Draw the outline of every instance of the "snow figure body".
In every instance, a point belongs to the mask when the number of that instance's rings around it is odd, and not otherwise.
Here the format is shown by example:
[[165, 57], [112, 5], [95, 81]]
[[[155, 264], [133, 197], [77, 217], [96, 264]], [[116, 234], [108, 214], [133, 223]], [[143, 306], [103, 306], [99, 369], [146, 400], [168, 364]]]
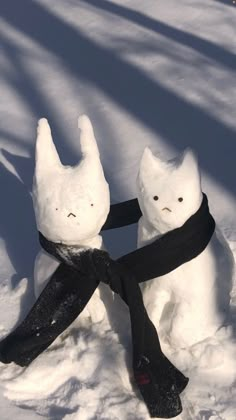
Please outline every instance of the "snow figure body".
[[[38, 132], [36, 145], [35, 170], [33, 185], [33, 199], [37, 228], [48, 240], [74, 246], [78, 254], [83, 250], [91, 248], [103, 249], [102, 238], [99, 234], [109, 212], [110, 204], [109, 188], [104, 176], [97, 145], [91, 123], [88, 117], [84, 115], [79, 118], [80, 138], [82, 158], [78, 165], [73, 167], [62, 165], [52, 139], [50, 128], [46, 119], [40, 119], [38, 127]], [[59, 265], [59, 261], [42, 249], [36, 257], [34, 273], [34, 288], [36, 299], [38, 297]], [[107, 286], [101, 284], [85, 309], [83, 313], [90, 316], [93, 321], [99, 321], [103, 319], [105, 312], [105, 308], [99, 296], [99, 288]]]
[[[231, 252], [222, 234], [217, 229], [205, 250], [195, 258], [179, 267], [168, 274], [152, 280], [145, 283], [142, 288], [144, 303], [151, 319], [162, 335], [175, 348], [188, 347], [212, 335], [223, 324], [229, 308], [230, 294], [233, 262]], [[200, 175], [196, 158], [191, 150], [186, 150], [181, 157], [165, 162], [153, 155], [150, 149], [146, 148], [142, 157], [138, 178], [138, 199], [143, 215], [139, 221], [138, 234], [138, 247], [143, 246], [170, 231], [181, 226], [199, 209], [203, 197], [201, 187]]]

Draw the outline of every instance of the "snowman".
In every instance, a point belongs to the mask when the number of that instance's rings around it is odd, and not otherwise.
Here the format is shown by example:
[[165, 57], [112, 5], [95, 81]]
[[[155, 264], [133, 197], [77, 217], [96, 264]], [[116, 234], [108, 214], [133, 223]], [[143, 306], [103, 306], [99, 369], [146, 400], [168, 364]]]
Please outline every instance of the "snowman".
[[[227, 243], [220, 231], [217, 229], [206, 248], [197, 257], [175, 269], [171, 272], [145, 283], [142, 289], [144, 301], [148, 314], [158, 331], [162, 333], [163, 338], [176, 348], [183, 348], [191, 346], [211, 336], [223, 325], [229, 310], [230, 292], [232, 284], [233, 257]], [[143, 215], [139, 221], [138, 232], [138, 247], [142, 247], [169, 232], [184, 225], [189, 218], [196, 213], [202, 203], [203, 197], [200, 174], [196, 157], [189, 148], [180, 156], [167, 162], [154, 155], [150, 149], [146, 147], [142, 157], [137, 182], [139, 204]]]
[[[64, 166], [61, 162], [52, 138], [50, 127], [46, 119], [39, 119], [36, 145], [35, 160], [35, 170], [33, 184], [33, 203], [38, 231], [42, 233], [44, 237], [53, 242], [74, 246], [77, 253], [89, 249], [103, 249], [102, 237], [98, 234], [106, 220], [110, 207], [109, 186], [105, 179], [97, 145], [92, 125], [88, 117], [84, 115], [78, 119], [78, 125], [81, 131], [80, 138], [82, 157], [81, 161], [74, 167]], [[36, 257], [34, 273], [34, 290], [36, 300], [61, 262], [42, 249]], [[105, 289], [107, 285], [100, 285], [84, 310], [80, 317], [90, 317], [94, 323], [104, 319], [105, 313], [105, 307], [100, 297], [101, 288]]]

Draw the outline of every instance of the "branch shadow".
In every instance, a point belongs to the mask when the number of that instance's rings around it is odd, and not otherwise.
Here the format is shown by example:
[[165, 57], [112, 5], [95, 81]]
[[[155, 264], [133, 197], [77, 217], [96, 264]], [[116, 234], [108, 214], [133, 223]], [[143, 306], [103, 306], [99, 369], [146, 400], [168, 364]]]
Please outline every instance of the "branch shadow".
[[[33, 280], [32, 275], [35, 256], [38, 249], [37, 230], [35, 224], [35, 220], [31, 197], [28, 189], [18, 177], [13, 174], [0, 162], [0, 189], [2, 192], [2, 197], [0, 209], [0, 235], [4, 241], [7, 253], [15, 272], [11, 279], [11, 286], [14, 290], [23, 278], [28, 278], [27, 288], [25, 293], [21, 296], [19, 317], [17, 323], [19, 323], [24, 317], [34, 301], [33, 290]], [[19, 159], [23, 173], [25, 168], [28, 168], [28, 158], [16, 157], [12, 155], [11, 160]], [[3, 155], [10, 157], [9, 153], [3, 151]], [[28, 177], [26, 169], [25, 177]]]
[[[12, 65], [12, 67], [16, 70], [14, 74], [8, 76], [6, 80], [18, 93], [33, 113], [35, 117], [35, 122], [34, 127], [36, 128], [37, 124], [38, 119], [45, 116], [50, 122], [50, 125], [52, 129], [54, 140], [56, 137], [57, 149], [65, 162], [70, 161], [74, 164], [77, 163], [76, 157], [72, 150], [69, 149], [66, 142], [67, 134], [64, 129], [64, 127], [60, 120], [54, 113], [53, 109], [49, 105], [46, 97], [44, 97], [32, 75], [27, 69], [27, 67], [24, 62], [24, 56], [21, 50], [17, 48], [11, 40], [6, 38], [2, 33], [1, 36], [1, 45], [4, 51]], [[33, 135], [36, 139], [36, 129]], [[14, 139], [14, 133], [11, 138]], [[16, 142], [20, 142], [18, 138]], [[3, 130], [3, 135], [5, 134]]]
[[[0, 189], [2, 192], [3, 200], [1, 200], [0, 213], [0, 235], [5, 242], [7, 251], [12, 264], [17, 275], [18, 280], [32, 275], [34, 258], [38, 247], [35, 220], [33, 209], [32, 200], [29, 192], [25, 185], [0, 162]], [[28, 163], [29, 159], [20, 157], [14, 157], [12, 154], [11, 159], [19, 159], [22, 163], [22, 172], [24, 167], [28, 168]], [[13, 286], [14, 288], [17, 284], [17, 280]]]
[[[76, 77], [97, 87], [120, 106], [175, 147], [181, 150], [187, 146], [192, 146], [199, 155], [203, 168], [235, 195], [234, 175], [235, 157], [236, 153], [235, 130], [228, 126], [199, 107], [178, 96], [152, 79], [137, 67], [121, 58], [108, 49], [97, 44], [62, 20], [37, 3], [25, 0], [24, 8], [11, 0], [0, 4], [0, 8], [3, 19], [55, 55], [60, 58], [62, 62]], [[227, 155], [228, 163], [224, 171], [220, 171], [222, 155]], [[25, 94], [26, 84], [23, 89]]]
[[162, 35], [171, 40], [180, 44], [191, 48], [208, 58], [210, 58], [224, 66], [232, 70], [236, 70], [236, 55], [218, 45], [213, 42], [192, 34], [183, 30], [178, 29], [151, 17], [147, 16], [140, 12], [111, 2], [107, 0], [79, 0], [80, 2], [88, 4], [94, 7], [109, 13], [114, 14], [140, 26], [156, 33]]

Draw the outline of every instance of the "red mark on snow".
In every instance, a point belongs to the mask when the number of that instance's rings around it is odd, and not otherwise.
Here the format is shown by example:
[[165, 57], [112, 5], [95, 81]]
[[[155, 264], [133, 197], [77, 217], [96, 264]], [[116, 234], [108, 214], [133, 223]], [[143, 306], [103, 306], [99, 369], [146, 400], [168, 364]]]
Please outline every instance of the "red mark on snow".
[[150, 379], [148, 375], [149, 374], [142, 373], [138, 373], [140, 374], [136, 374], [135, 377], [136, 381], [138, 385], [143, 385], [148, 384], [150, 383]]

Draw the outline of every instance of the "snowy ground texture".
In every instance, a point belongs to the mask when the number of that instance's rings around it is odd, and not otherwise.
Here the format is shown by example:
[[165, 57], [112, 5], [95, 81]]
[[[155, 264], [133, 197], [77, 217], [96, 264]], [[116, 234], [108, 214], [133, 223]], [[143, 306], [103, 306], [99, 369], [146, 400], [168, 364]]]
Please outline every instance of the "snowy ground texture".
[[[1, 194], [0, 217], [0, 337], [5, 336], [28, 311], [33, 301], [33, 265], [38, 246], [31, 196], [35, 138], [37, 120], [44, 115], [50, 121], [55, 142], [64, 164], [74, 164], [80, 157], [77, 127], [77, 115], [84, 113], [89, 115], [93, 123], [107, 179], [110, 185], [112, 202], [118, 202], [136, 196], [135, 182], [140, 158], [145, 144], [169, 158], [191, 145], [198, 155], [202, 171], [204, 190], [208, 195], [212, 212], [236, 257], [236, 6], [229, 0], [112, 0], [0, 0], [1, 19], [0, 32], [2, 44], [0, 59], [1, 120], [0, 135], [0, 180]], [[91, 325], [87, 320], [75, 325], [67, 336], [59, 339], [26, 370], [13, 364], [0, 366], [0, 388], [1, 420], [16, 419], [89, 420], [145, 420], [149, 418], [146, 407], [133, 389], [129, 379], [130, 359], [130, 340], [127, 314], [124, 309], [124, 320], [113, 315], [112, 329], [108, 323]], [[236, 372], [235, 361], [236, 319], [236, 293], [232, 292], [232, 315], [228, 325], [223, 328], [213, 337], [193, 348], [176, 353], [170, 348], [163, 349], [191, 379], [182, 399], [184, 408], [179, 420], [236, 420]], [[120, 255], [136, 247], [136, 226], [104, 234], [105, 244], [114, 257]]]

